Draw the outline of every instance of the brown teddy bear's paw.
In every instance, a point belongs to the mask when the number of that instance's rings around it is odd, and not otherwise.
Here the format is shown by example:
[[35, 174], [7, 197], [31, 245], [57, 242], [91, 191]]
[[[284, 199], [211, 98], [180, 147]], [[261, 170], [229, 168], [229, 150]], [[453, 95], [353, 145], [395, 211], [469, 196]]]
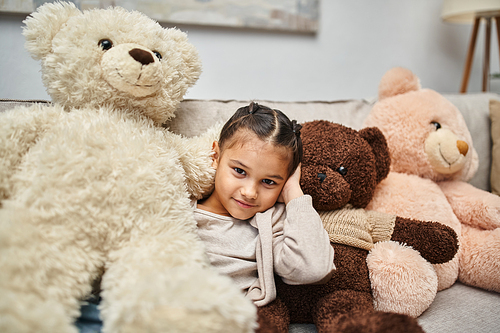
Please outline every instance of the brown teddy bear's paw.
[[421, 221], [399, 217], [397, 216], [393, 234], [391, 240], [397, 241], [401, 243], [405, 243], [421, 253], [421, 255], [432, 264], [442, 264], [452, 260], [458, 250], [458, 239], [457, 235], [453, 229], [443, 224], [436, 222], [429, 222]]
[[289, 331], [289, 327], [290, 319], [287, 307], [280, 299], [277, 299], [265, 306], [257, 308], [257, 321], [259, 326], [255, 333], [286, 333]]

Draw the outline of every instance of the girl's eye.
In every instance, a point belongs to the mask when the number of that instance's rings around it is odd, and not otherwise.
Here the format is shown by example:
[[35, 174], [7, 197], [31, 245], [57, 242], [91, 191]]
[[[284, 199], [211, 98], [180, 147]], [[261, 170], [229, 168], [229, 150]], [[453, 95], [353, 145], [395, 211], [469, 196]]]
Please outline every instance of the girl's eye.
[[107, 39], [101, 39], [98, 43], [98, 44], [102, 49], [106, 51], [107, 50], [111, 49], [113, 46], [113, 44], [111, 40]]
[[431, 122], [431, 124], [436, 128], [434, 129], [439, 130], [441, 128], [441, 124], [437, 122]]
[[268, 179], [264, 179], [263, 182], [268, 185], [272, 185], [277, 184], [272, 180]]
[[238, 174], [242, 174], [243, 176], [245, 173], [245, 171], [243, 169], [239, 168], [235, 167], [237, 168], [233, 168]]

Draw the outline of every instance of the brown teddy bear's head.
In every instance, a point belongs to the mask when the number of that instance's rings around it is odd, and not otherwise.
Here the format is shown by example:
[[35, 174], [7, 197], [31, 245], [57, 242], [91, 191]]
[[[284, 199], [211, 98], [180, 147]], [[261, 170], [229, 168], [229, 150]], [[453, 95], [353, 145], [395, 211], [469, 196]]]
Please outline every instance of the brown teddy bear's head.
[[312, 196], [314, 207], [318, 210], [333, 210], [341, 208], [347, 204], [351, 204], [354, 208], [364, 208], [371, 201], [376, 185], [386, 177], [390, 168], [390, 159], [389, 152], [385, 138], [380, 130], [375, 127], [365, 128], [358, 131], [339, 124], [321, 120], [304, 123], [301, 131], [304, 151], [302, 166], [301, 185], [304, 192]]

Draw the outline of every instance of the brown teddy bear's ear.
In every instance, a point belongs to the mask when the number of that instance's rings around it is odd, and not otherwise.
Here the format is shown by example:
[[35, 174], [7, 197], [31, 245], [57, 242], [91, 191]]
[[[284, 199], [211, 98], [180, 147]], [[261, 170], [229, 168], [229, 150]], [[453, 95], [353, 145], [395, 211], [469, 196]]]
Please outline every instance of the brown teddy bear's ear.
[[406, 93], [410, 91], [416, 91], [421, 89], [420, 81], [418, 77], [408, 69], [400, 67], [395, 67], [386, 72], [382, 78], [379, 85], [379, 100], [380, 100], [397, 95]]
[[381, 131], [376, 127], [368, 127], [359, 131], [360, 136], [368, 142], [372, 149], [375, 156], [376, 161], [377, 173], [377, 183], [381, 182], [385, 178], [386, 178], [390, 170], [390, 155], [388, 146], [385, 137]]

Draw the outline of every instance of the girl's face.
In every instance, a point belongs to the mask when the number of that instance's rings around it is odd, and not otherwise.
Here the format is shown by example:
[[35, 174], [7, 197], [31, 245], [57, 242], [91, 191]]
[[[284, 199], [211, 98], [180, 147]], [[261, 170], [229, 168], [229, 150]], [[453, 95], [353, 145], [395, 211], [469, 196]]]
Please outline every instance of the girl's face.
[[211, 196], [202, 204], [207, 210], [220, 215], [230, 216], [242, 220], [251, 219], [257, 212], [262, 212], [274, 206], [288, 177], [288, 169], [290, 158], [285, 149], [260, 140], [255, 134], [247, 132], [243, 135], [244, 139], [236, 137], [243, 134], [239, 132], [234, 135], [237, 143], [221, 152], [218, 142], [214, 142], [214, 157], [213, 166], [216, 170], [215, 183], [215, 189]]

